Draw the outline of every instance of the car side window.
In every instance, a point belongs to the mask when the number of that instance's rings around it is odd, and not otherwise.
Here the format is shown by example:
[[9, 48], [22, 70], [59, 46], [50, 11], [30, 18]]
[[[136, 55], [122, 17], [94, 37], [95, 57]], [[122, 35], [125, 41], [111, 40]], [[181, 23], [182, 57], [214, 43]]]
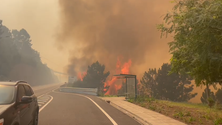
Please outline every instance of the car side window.
[[19, 85], [17, 90], [18, 90], [17, 94], [18, 93], [17, 97], [17, 101], [20, 102], [21, 102], [22, 97], [25, 96], [26, 96], [26, 92], [24, 87], [22, 86], [24, 85]]
[[24, 85], [26, 93], [26, 96], [32, 96], [33, 94], [29, 86], [25, 85]]
[[33, 95], [34, 93], [33, 89], [29, 86], [28, 86], [30, 89], [31, 94]]

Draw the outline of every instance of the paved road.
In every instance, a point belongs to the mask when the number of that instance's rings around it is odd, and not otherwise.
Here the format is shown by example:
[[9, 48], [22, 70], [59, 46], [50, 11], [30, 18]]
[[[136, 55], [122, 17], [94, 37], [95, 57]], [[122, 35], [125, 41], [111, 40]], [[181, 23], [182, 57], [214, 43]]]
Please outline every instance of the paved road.
[[40, 96], [53, 90], [57, 88], [63, 84], [50, 84], [52, 85], [48, 85], [36, 86], [32, 87], [34, 92], [36, 96]]
[[116, 109], [104, 101], [100, 99], [95, 96], [83, 96], [75, 94], [69, 93], [56, 92], [52, 92], [47, 95], [49, 95], [53, 98], [51, 102], [44, 108], [41, 110], [39, 118], [39, 125], [114, 125], [112, 124], [119, 125], [140, 125], [136, 121], [120, 111]]

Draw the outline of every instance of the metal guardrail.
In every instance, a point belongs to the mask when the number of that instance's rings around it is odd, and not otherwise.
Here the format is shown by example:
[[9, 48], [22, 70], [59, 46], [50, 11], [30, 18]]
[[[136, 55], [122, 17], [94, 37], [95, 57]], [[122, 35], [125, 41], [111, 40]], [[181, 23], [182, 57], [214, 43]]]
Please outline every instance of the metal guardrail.
[[60, 87], [59, 91], [64, 92], [75, 93], [82, 94], [95, 95], [96, 96], [98, 92], [98, 89], [96, 88], [82, 88], [68, 87]]

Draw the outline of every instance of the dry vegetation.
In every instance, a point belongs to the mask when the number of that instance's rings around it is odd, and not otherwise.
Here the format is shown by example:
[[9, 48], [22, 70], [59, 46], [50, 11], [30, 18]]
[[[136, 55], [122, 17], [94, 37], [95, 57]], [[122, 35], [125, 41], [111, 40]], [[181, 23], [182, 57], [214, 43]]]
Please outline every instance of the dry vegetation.
[[188, 124], [189, 125], [222, 125], [222, 114], [221, 105], [215, 105], [214, 107], [210, 108], [206, 105], [202, 104], [200, 104], [184, 103], [174, 102], [162, 100], [157, 100], [153, 98], [139, 98], [136, 100], [130, 100], [128, 101], [146, 108], [160, 113], [175, 119]]

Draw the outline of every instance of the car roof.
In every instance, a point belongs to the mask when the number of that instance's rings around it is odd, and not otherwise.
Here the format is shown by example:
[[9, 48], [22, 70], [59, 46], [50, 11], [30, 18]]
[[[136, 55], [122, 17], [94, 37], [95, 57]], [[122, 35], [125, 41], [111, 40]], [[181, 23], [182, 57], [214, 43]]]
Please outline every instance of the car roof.
[[15, 86], [21, 83], [23, 84], [27, 84], [27, 82], [23, 81], [0, 81], [0, 85], [6, 85]]

